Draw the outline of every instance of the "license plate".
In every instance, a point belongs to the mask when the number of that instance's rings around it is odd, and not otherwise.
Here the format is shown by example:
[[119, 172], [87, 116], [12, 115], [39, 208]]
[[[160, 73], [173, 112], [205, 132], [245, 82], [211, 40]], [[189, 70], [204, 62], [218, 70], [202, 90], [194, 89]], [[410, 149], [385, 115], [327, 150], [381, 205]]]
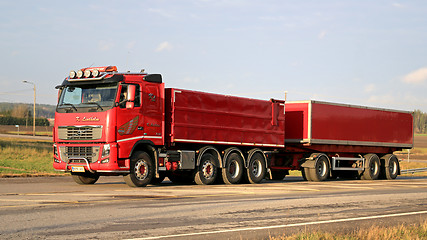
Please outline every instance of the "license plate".
[[72, 166], [71, 170], [73, 171], [71, 172], [85, 172], [85, 170], [83, 166]]

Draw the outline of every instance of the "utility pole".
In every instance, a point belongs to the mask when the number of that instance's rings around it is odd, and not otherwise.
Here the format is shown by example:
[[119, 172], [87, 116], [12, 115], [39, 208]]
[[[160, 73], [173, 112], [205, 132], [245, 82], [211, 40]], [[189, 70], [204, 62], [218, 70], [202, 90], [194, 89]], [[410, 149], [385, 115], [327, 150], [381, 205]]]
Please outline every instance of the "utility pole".
[[36, 100], [36, 87], [35, 83], [24, 80], [23, 79], [23, 83], [33, 84], [31, 85], [33, 85], [34, 95], [33, 112], [33, 136], [35, 136], [35, 126], [36, 114], [35, 110]]

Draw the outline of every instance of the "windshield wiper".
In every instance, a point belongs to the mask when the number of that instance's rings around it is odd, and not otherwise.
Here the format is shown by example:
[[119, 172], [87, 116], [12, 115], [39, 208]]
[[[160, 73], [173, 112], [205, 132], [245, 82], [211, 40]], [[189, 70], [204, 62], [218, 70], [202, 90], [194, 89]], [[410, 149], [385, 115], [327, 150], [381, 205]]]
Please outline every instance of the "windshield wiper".
[[73, 104], [69, 103], [64, 103], [59, 106], [67, 105], [65, 106], [70, 106], [70, 110], [72, 107], [75, 111], [79, 111], [77, 109]]
[[95, 102], [87, 102], [85, 103], [80, 103], [83, 105], [96, 104], [98, 107], [99, 108], [102, 110], [104, 109], [101, 107], [102, 106]]

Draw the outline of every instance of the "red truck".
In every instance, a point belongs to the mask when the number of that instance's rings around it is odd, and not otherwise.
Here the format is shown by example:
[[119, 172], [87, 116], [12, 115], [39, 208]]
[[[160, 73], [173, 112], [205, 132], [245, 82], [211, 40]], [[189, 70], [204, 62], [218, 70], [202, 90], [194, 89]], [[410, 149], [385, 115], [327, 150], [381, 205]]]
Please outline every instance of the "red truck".
[[54, 159], [53, 166], [56, 170], [69, 172], [78, 184], [94, 184], [100, 176], [123, 175], [128, 186], [139, 187], [162, 182], [166, 176], [173, 182], [194, 182], [198, 184], [211, 184], [222, 181], [227, 184], [248, 183], [260, 183], [264, 178], [283, 179], [290, 170], [300, 170], [305, 180], [322, 181], [335, 178], [394, 179], [400, 174], [399, 162], [393, 152], [413, 147], [413, 118], [410, 112], [315, 101], [286, 102], [274, 99], [268, 101], [171, 88], [165, 88], [160, 74], [117, 72], [116, 66], [85, 68], [70, 74], [59, 87], [58, 104], [56, 109], [54, 132]]

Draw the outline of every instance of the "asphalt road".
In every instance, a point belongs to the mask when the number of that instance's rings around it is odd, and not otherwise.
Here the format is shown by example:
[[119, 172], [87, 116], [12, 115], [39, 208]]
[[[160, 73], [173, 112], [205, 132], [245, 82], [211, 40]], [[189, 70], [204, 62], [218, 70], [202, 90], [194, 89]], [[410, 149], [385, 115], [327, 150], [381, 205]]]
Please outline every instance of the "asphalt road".
[[75, 184], [70, 177], [46, 178], [24, 178], [0, 179], [0, 239], [205, 239], [265, 239], [271, 236], [295, 233], [301, 231], [321, 230], [345, 232], [360, 228], [367, 228], [373, 225], [388, 226], [404, 223], [413, 223], [424, 222], [427, 218], [427, 178], [401, 177], [392, 181], [381, 180], [373, 181], [352, 180], [348, 181], [306, 182], [297, 177], [287, 177], [285, 181], [266, 181], [260, 184], [198, 186], [194, 185], [174, 185], [166, 182], [159, 186], [149, 186], [145, 188], [129, 188], [120, 177], [101, 177], [97, 184], [83, 186]]

